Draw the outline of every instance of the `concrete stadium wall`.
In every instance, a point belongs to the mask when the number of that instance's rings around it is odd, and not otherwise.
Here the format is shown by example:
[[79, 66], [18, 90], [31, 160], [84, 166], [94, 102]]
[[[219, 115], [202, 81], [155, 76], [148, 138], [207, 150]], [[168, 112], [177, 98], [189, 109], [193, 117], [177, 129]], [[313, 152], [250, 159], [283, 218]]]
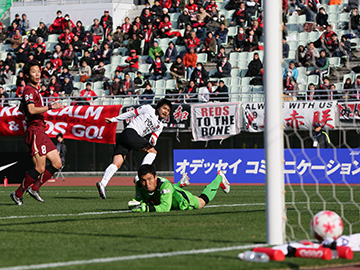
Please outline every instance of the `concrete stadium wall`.
[[124, 19], [128, 14], [129, 10], [133, 9], [134, 6], [130, 0], [125, 0], [120, 3], [83, 4], [59, 5], [48, 5], [50, 6], [41, 5], [37, 6], [33, 5], [15, 5], [10, 8], [10, 21], [12, 21], [17, 13], [21, 15], [23, 13], [27, 14], [28, 20], [29, 18], [31, 28], [37, 28], [41, 20], [47, 25], [51, 25], [54, 20], [56, 16], [56, 11], [60, 9], [63, 13], [63, 15], [68, 14], [75, 24], [77, 20], [81, 20], [84, 26], [93, 24], [93, 19], [96, 18], [100, 19], [106, 9], [110, 10], [110, 14], [113, 18], [114, 24], [114, 28], [119, 25], [123, 23]]

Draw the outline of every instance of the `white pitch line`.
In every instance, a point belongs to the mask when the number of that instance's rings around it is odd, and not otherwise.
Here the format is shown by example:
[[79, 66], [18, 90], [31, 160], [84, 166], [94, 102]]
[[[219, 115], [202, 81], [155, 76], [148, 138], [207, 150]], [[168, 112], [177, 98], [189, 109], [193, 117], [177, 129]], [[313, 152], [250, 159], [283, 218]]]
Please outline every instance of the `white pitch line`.
[[205, 249], [195, 250], [181, 251], [158, 253], [154, 253], [138, 255], [123, 256], [117, 257], [103, 258], [99, 258], [87, 260], [81, 260], [64, 262], [48, 263], [43, 264], [27, 265], [10, 267], [0, 268], [0, 270], [21, 270], [38, 269], [51, 268], [71, 266], [78, 265], [82, 265], [100, 263], [106, 263], [123, 261], [132, 260], [147, 259], [168, 257], [186, 255], [203, 254], [207, 253], [222, 252], [237, 250], [252, 249], [250, 248], [261, 247], [266, 246], [266, 244], [251, 244], [253, 245], [234, 246], [230, 247], [216, 248]]
[[[114, 214], [125, 213], [129, 213], [132, 211], [130, 210], [121, 210], [117, 211], [113, 211], [91, 212], [87, 212], [72, 214], [56, 214], [38, 215], [18, 216], [14, 216], [0, 217], [0, 220], [16, 219], [35, 218], [59, 217], [83, 216], [90, 215], [95, 215]], [[208, 205], [203, 208], [211, 208], [228, 207], [259, 206], [265, 206], [265, 203], [252, 203], [250, 204], [234, 204], [212, 205]], [[296, 204], [305, 204], [308, 202], [296, 202]], [[326, 204], [338, 204], [335, 202], [329, 202]], [[294, 203], [288, 202], [287, 201], [286, 205], [291, 205]], [[312, 202], [315, 204], [322, 204], [322, 202]]]
[[122, 210], [118, 211], [112, 211], [94, 212], [88, 212], [73, 214], [56, 214], [38, 215], [20, 216], [14, 216], [4, 217], [0, 217], [0, 220], [13, 219], [35, 218], [50, 217], [64, 217], [77, 216], [94, 215], [113, 214], [124, 213], [131, 212], [131, 210]]
[[[87, 212], [72, 214], [56, 214], [38, 215], [18, 216], [16, 216], [0, 217], [0, 220], [15, 219], [35, 218], [52, 217], [66, 217], [75, 216], [96, 215], [111, 214], [128, 213], [132, 211], [130, 210], [120, 210], [118, 211], [112, 211], [92, 212]], [[256, 203], [252, 204], [238, 204], [218, 205], [213, 205], [205, 206], [205, 208], [209, 208], [228, 207], [234, 207], [249, 206], [266, 205], [263, 203]]]

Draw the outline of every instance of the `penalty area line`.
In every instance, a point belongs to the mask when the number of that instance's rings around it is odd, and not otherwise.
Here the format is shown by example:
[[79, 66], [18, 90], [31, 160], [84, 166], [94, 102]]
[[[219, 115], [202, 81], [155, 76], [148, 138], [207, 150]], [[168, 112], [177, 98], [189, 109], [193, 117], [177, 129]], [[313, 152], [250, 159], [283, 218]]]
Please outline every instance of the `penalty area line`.
[[99, 258], [87, 260], [80, 260], [64, 262], [60, 262], [39, 264], [18, 266], [10, 267], [0, 268], [0, 270], [19, 270], [40, 269], [62, 267], [80, 265], [94, 264], [99, 263], [107, 263], [124, 261], [133, 260], [145, 259], [160, 258], [176, 256], [202, 254], [218, 252], [223, 252], [236, 250], [240, 250], [251, 249], [251, 248], [267, 246], [266, 244], [250, 244], [252, 245], [233, 246], [229, 247], [215, 248], [203, 249], [195, 250], [179, 251], [159, 253], [155, 253], [136, 255], [124, 256], [105, 258]]

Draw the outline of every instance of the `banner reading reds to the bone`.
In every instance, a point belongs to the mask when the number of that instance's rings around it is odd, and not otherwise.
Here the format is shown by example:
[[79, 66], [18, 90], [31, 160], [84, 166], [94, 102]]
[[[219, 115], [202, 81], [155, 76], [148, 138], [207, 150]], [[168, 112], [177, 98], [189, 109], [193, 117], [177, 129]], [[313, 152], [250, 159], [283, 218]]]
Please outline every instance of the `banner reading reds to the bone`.
[[[54, 137], [59, 133], [63, 133], [65, 138], [99, 143], [114, 144], [115, 142], [116, 128], [117, 123], [107, 124], [105, 122], [105, 117], [113, 117], [118, 115], [122, 106], [120, 105], [114, 105], [112, 106], [71, 106], [58, 110], [47, 111], [45, 114], [46, 128], [46, 132], [50, 137]], [[0, 109], [0, 136], [16, 136], [23, 135], [26, 129], [26, 123], [24, 115], [18, 110], [18, 107], [5, 107]]]
[[236, 134], [240, 133], [241, 122], [240, 111], [240, 103], [223, 102], [225, 103], [217, 103], [197, 104], [191, 106], [191, 114], [192, 132], [194, 141], [204, 141], [209, 140], [224, 139]]

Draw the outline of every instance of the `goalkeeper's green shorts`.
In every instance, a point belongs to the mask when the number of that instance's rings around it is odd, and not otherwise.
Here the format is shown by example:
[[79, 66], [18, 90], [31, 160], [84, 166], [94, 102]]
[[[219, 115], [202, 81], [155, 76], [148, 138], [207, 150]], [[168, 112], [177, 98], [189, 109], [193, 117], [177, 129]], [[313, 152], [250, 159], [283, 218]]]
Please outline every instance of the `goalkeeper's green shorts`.
[[174, 195], [176, 196], [176, 200], [178, 204], [179, 210], [187, 210], [198, 209], [199, 207], [199, 201], [198, 197], [187, 191], [181, 188], [176, 187], [175, 189], [176, 191]]

